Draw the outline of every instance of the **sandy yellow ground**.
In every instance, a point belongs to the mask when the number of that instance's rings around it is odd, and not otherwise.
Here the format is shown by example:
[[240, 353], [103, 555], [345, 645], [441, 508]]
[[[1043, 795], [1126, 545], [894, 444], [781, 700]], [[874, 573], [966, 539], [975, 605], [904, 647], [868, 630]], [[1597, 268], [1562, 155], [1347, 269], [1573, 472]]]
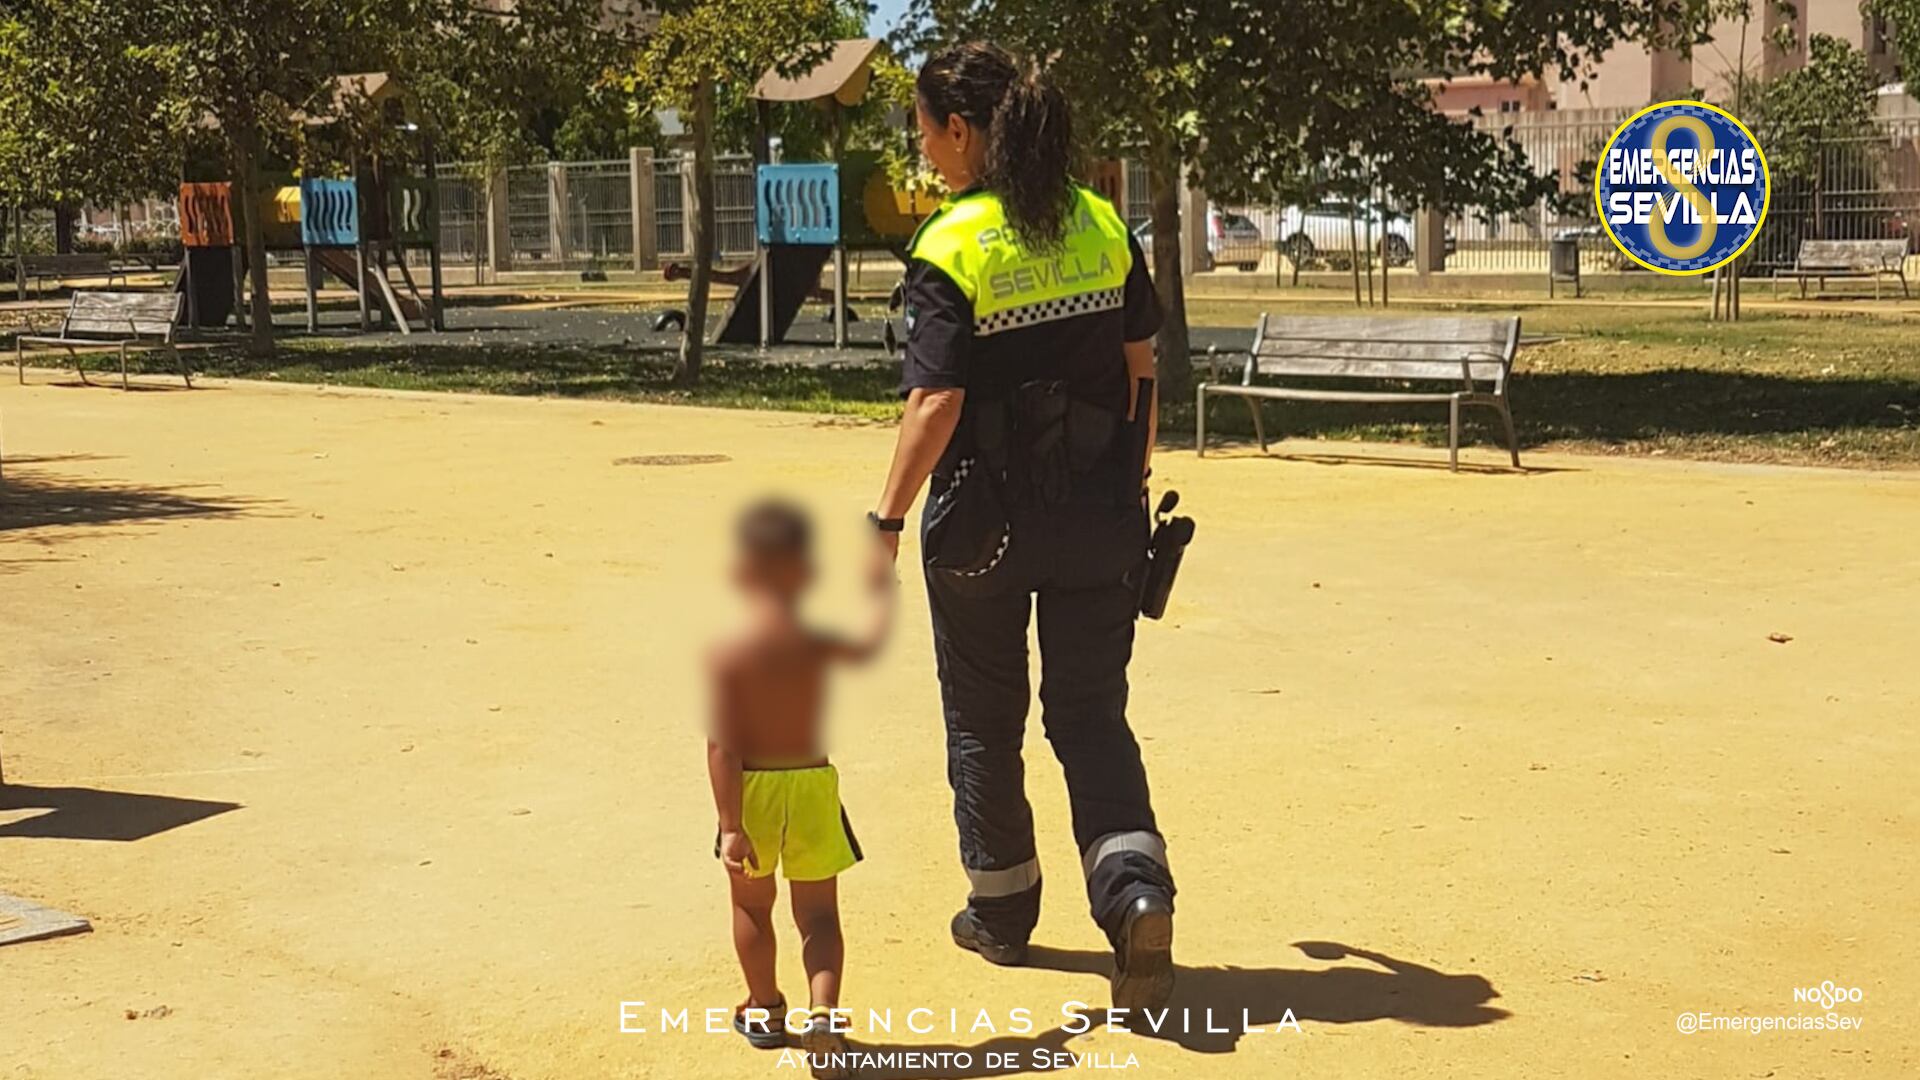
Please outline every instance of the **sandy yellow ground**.
[[[923, 596], [911, 576], [895, 647], [838, 695], [837, 758], [867, 861], [845, 879], [850, 1002], [900, 1016], [884, 1044], [1080, 1052], [1139, 1076], [1893, 1078], [1920, 1072], [1915, 938], [1920, 599], [1920, 477], [1533, 456], [1534, 475], [1446, 474], [1425, 451], [1385, 450], [1351, 462], [1165, 452], [1157, 469], [1203, 523], [1169, 621], [1141, 628], [1133, 705], [1180, 884], [1177, 951], [1194, 1030], [1175, 1039], [1054, 1031], [1063, 1002], [1105, 1000], [1097, 933], [1084, 919], [1058, 771], [1035, 730], [1031, 782], [1050, 882], [1040, 970], [998, 970], [952, 949], [944, 926], [965, 885], [956, 867]], [[234, 386], [145, 393], [0, 384], [8, 458], [0, 514], [0, 748], [13, 789], [0, 812], [0, 888], [91, 917], [93, 934], [0, 949], [0, 1078], [702, 1078], [800, 1075], [724, 1036], [616, 1031], [621, 1000], [698, 1010], [737, 1001], [702, 765], [691, 644], [725, 613], [715, 574], [724, 521], [742, 499], [775, 486], [809, 496], [842, 546], [877, 488], [891, 433], [798, 415]], [[1794, 987], [1859, 987], [1859, 1031], [1677, 1034], [1675, 1014], [1801, 1015]], [[829, 552], [822, 611], [847, 611], [853, 575], [843, 547]], [[728, 456], [707, 464], [620, 464], [640, 455]], [[930, 1036], [905, 1030], [914, 1006], [943, 1009]], [[1009, 1032], [1014, 1007], [1033, 1010], [1034, 1034]], [[969, 1030], [984, 1007], [1001, 1032]], [[784, 985], [802, 993], [791, 948]]]

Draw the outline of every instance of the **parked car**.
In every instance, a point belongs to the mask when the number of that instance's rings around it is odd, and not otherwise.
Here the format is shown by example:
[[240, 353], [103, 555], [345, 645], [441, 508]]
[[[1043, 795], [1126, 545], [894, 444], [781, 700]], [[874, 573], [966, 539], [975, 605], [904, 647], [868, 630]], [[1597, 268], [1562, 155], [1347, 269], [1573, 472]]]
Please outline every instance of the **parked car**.
[[1210, 255], [1214, 265], [1233, 265], [1244, 272], [1256, 271], [1267, 246], [1259, 226], [1244, 215], [1210, 210], [1209, 231]]
[[[1277, 230], [1281, 240], [1281, 248], [1295, 263], [1305, 265], [1323, 252], [1344, 255], [1352, 250], [1357, 229], [1360, 244], [1379, 243], [1383, 226], [1381, 207], [1365, 202], [1353, 203], [1329, 201], [1309, 207], [1287, 207], [1280, 214]], [[1384, 223], [1386, 256], [1390, 265], [1403, 265], [1411, 261], [1414, 248], [1413, 226], [1410, 218], [1397, 211], [1388, 211]]]
[[[1274, 236], [1280, 237], [1279, 250], [1303, 264], [1325, 257], [1343, 267], [1351, 246], [1349, 215], [1360, 214], [1359, 233], [1362, 245], [1368, 244], [1368, 218], [1372, 219], [1372, 243], [1380, 242], [1380, 209], [1375, 205], [1327, 202], [1309, 208], [1289, 207], [1280, 212], [1274, 234], [1266, 233], [1256, 221], [1242, 214], [1209, 207], [1207, 268], [1231, 265], [1247, 273], [1256, 270], [1265, 253], [1274, 247]], [[1390, 265], [1401, 266], [1411, 263], [1414, 247], [1413, 223], [1408, 216], [1395, 210], [1388, 215], [1385, 242]], [[1144, 252], [1152, 253], [1151, 222], [1144, 222], [1133, 231]], [[1450, 256], [1456, 248], [1456, 238], [1450, 230], [1445, 235], [1445, 251]]]
[[[1232, 265], [1245, 272], [1255, 271], [1268, 245], [1258, 225], [1246, 216], [1209, 207], [1207, 241], [1207, 269], [1225, 265]], [[1147, 220], [1135, 228], [1134, 235], [1144, 252], [1150, 256], [1152, 251], [1152, 222]]]

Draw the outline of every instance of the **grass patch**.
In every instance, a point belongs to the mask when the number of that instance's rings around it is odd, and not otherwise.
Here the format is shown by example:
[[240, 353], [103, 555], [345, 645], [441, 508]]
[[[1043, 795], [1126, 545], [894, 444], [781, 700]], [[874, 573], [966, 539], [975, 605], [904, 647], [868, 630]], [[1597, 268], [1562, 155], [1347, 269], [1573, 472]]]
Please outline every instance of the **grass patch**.
[[[1920, 358], [1915, 321], [1895, 315], [1753, 309], [1739, 324], [1708, 324], [1698, 303], [1513, 305], [1526, 333], [1560, 339], [1522, 349], [1512, 391], [1523, 448], [1861, 467], [1920, 466]], [[537, 345], [455, 346], [422, 341], [370, 346], [348, 338], [289, 338], [274, 361], [255, 361], [234, 345], [195, 352], [195, 366], [209, 374], [302, 383], [610, 399], [838, 414], [883, 421], [896, 417], [898, 368], [873, 352], [852, 352], [849, 365], [766, 363], [754, 349], [714, 348], [700, 387], [674, 387], [670, 349]], [[1263, 406], [1269, 432], [1282, 437], [1445, 445], [1444, 406], [1372, 406], [1270, 401]], [[1259, 303], [1197, 299], [1192, 307], [1196, 323], [1252, 328]], [[1251, 437], [1252, 425], [1243, 402], [1214, 403], [1208, 428], [1225, 437]], [[1465, 441], [1493, 447], [1500, 444], [1497, 419], [1483, 410], [1467, 410]], [[1176, 439], [1193, 428], [1193, 403], [1188, 399], [1165, 402], [1165, 429]], [[1486, 308], [1429, 301], [1395, 304], [1396, 313], [1487, 313]], [[1274, 305], [1276, 310], [1352, 312], [1350, 305]], [[168, 371], [165, 355], [149, 354], [137, 363], [159, 374]], [[89, 365], [111, 366], [112, 358], [99, 355]]]
[[[281, 342], [279, 355], [268, 362], [249, 357], [239, 348], [223, 346], [194, 353], [196, 369], [215, 376], [395, 389], [476, 392], [508, 395], [574, 397], [847, 415], [882, 420], [898, 417], [898, 368], [887, 364], [799, 365], [762, 362], [752, 350], [710, 349], [701, 385], [689, 389], [673, 385], [673, 355], [662, 349], [552, 345], [452, 346], [425, 343], [370, 346], [340, 339], [289, 339]], [[168, 370], [161, 356], [143, 358], [158, 372]]]
[[[1524, 335], [1560, 339], [1522, 348], [1516, 363], [1512, 402], [1522, 445], [1586, 452], [1867, 467], [1920, 465], [1920, 322], [1898, 314], [1849, 310], [1836, 302], [1833, 312], [1750, 309], [1740, 323], [1708, 323], [1698, 300], [1637, 305], [1515, 303], [1502, 309], [1426, 301], [1393, 305], [1397, 314], [1520, 315]], [[1265, 404], [1269, 432], [1301, 437], [1445, 443], [1444, 406], [1349, 406], [1336, 404], [1279, 402]], [[1262, 307], [1257, 303], [1203, 301], [1194, 305], [1196, 322], [1252, 327]], [[1465, 411], [1466, 438], [1483, 445], [1499, 445], [1498, 421], [1479, 409]], [[1209, 430], [1251, 431], [1244, 404], [1215, 404]], [[1351, 304], [1271, 305], [1275, 313], [1354, 313]], [[1191, 427], [1191, 404], [1175, 422]]]

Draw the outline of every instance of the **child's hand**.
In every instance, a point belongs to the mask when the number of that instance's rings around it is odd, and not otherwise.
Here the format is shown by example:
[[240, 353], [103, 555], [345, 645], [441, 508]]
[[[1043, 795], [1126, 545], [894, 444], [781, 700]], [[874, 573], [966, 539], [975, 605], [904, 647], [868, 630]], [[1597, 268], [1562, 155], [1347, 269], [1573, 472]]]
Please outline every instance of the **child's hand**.
[[719, 846], [722, 862], [730, 872], [744, 874], [750, 869], [758, 871], [757, 859], [751, 843], [744, 831], [722, 831]]
[[[868, 566], [868, 585], [874, 592], [889, 593], [898, 584], [897, 557], [897, 534], [881, 534], [881, 542], [875, 544]], [[885, 541], [888, 536], [894, 537], [894, 545], [890, 546]]]

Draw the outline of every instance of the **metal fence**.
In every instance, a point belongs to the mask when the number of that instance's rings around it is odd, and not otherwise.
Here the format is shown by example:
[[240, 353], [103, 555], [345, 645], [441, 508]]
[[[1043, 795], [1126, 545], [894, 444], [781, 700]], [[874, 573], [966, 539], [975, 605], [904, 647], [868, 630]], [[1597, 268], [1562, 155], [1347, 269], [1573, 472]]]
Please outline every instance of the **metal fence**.
[[543, 263], [553, 254], [553, 225], [551, 179], [549, 166], [539, 165], [506, 169], [506, 206], [508, 253], [516, 266], [524, 262]]
[[[72, 221], [71, 240], [74, 250], [83, 252], [178, 250], [179, 234], [176, 202], [167, 199], [149, 198], [128, 203], [121, 208], [85, 208]], [[17, 230], [24, 254], [52, 254], [56, 249], [57, 231], [54, 211], [42, 208], [26, 210]], [[16, 238], [16, 223], [12, 207], [0, 207], [0, 251], [11, 259]], [[0, 266], [0, 278], [11, 276], [11, 268]]]
[[664, 256], [668, 253], [686, 253], [690, 247], [685, 218], [685, 192], [687, 180], [682, 170], [683, 159], [677, 157], [656, 161], [654, 166], [655, 249]]
[[[1914, 233], [1920, 230], [1920, 108], [1909, 107], [1845, 132], [1759, 129], [1756, 133], [1772, 165], [1772, 202], [1768, 217], [1744, 264], [1748, 274], [1762, 276], [1794, 263], [1800, 241], [1808, 239], [1905, 239], [1916, 253]], [[1553, 180], [1557, 193], [1511, 213], [1456, 207], [1443, 221], [1446, 273], [1546, 274], [1551, 243], [1558, 238], [1577, 240], [1586, 272], [1638, 270], [1612, 243], [1599, 222], [1591, 199], [1594, 170], [1608, 137], [1627, 114], [1608, 110], [1568, 110], [1482, 117], [1477, 123], [1518, 143], [1536, 172]], [[1288, 255], [1301, 254], [1304, 269], [1346, 269], [1356, 250], [1376, 258], [1384, 242], [1389, 260], [1397, 266], [1415, 245], [1412, 217], [1377, 201], [1297, 207], [1230, 205], [1217, 207], [1221, 221], [1210, 226], [1209, 251], [1214, 267], [1283, 272], [1292, 265]], [[1136, 164], [1129, 172], [1129, 218], [1144, 205], [1145, 176]]]
[[1550, 243], [1557, 238], [1576, 238], [1580, 246], [1584, 271], [1618, 270], [1624, 260], [1599, 226], [1592, 202], [1593, 172], [1607, 139], [1627, 114], [1609, 110], [1566, 110], [1553, 112], [1492, 114], [1479, 118], [1477, 125], [1493, 134], [1507, 136], [1519, 144], [1535, 172], [1553, 178], [1557, 192], [1515, 212], [1496, 213], [1477, 208], [1461, 208], [1448, 215], [1445, 227], [1450, 251], [1445, 265], [1448, 272], [1532, 272], [1547, 273]]
[[[582, 162], [560, 162], [507, 169], [508, 257], [515, 269], [574, 269], [601, 264], [630, 264], [635, 252], [632, 163], [630, 159]], [[716, 246], [720, 256], [749, 256], [755, 249], [753, 162], [746, 156], [724, 156], [715, 161]], [[686, 258], [690, 247], [686, 218], [691, 162], [677, 156], [653, 160], [653, 227], [655, 249], [661, 259]]]
[[[1571, 110], [1530, 114], [1502, 114], [1480, 118], [1476, 123], [1518, 141], [1535, 171], [1554, 178], [1559, 193], [1513, 211], [1494, 212], [1483, 208], [1460, 207], [1445, 215], [1440, 239], [1445, 251], [1445, 270], [1450, 273], [1546, 273], [1551, 241], [1560, 236], [1578, 240], [1586, 270], [1616, 269], [1621, 258], [1598, 226], [1591, 207], [1591, 171], [1605, 140], [1622, 117], [1609, 111]], [[1355, 261], [1385, 261], [1394, 268], [1412, 264], [1417, 244], [1415, 220], [1410, 212], [1379, 196], [1366, 199], [1328, 200], [1304, 206], [1226, 206], [1210, 243], [1213, 265], [1279, 273], [1292, 270], [1349, 269]]]
[[1125, 163], [1125, 206], [1121, 208], [1130, 231], [1151, 220], [1152, 208], [1150, 173], [1145, 164], [1135, 159], [1127, 159]]
[[[451, 268], [493, 263], [491, 247], [503, 241], [505, 262], [515, 270], [572, 270], [596, 264], [631, 265], [636, 251], [631, 159], [518, 166], [505, 170], [504, 182], [457, 163], [439, 167], [442, 259]], [[1773, 200], [1768, 219], [1748, 257], [1749, 273], [1761, 275], [1791, 264], [1803, 239], [1912, 239], [1920, 226], [1920, 105], [1898, 97], [1872, 122], [1846, 132], [1758, 130], [1773, 172]], [[1457, 208], [1443, 222], [1446, 273], [1545, 274], [1555, 237], [1577, 238], [1587, 272], [1632, 269], [1599, 226], [1591, 201], [1592, 171], [1605, 141], [1624, 114], [1605, 109], [1485, 116], [1476, 122], [1517, 141], [1535, 170], [1554, 178], [1559, 194], [1512, 213]], [[1345, 270], [1358, 257], [1409, 265], [1416, 245], [1413, 217], [1374, 200], [1309, 206], [1221, 205], [1203, 229], [1212, 267], [1281, 276], [1293, 268]], [[746, 156], [725, 156], [716, 161], [716, 252], [730, 261], [751, 255], [755, 246], [753, 164]], [[651, 231], [654, 249], [662, 261], [688, 257], [688, 161], [678, 155], [653, 158]], [[1144, 164], [1130, 159], [1125, 166], [1124, 214], [1131, 228], [1151, 218], [1150, 182]], [[24, 233], [27, 251], [52, 250], [52, 214], [30, 213]], [[170, 199], [142, 208], [139, 224], [161, 233], [169, 228]], [[489, 203], [501, 193], [505, 221], [495, 222]], [[80, 241], [106, 242], [88, 232]]]
[[754, 166], [749, 157], [725, 158], [716, 164], [715, 189], [716, 244], [718, 253], [724, 255], [752, 253], [756, 247], [756, 210]]
[[[440, 242], [443, 265], [451, 275], [458, 266], [470, 266], [476, 284], [483, 279], [482, 269], [488, 261], [490, 237], [487, 216], [487, 181], [456, 166], [441, 166], [436, 171], [440, 220]], [[409, 251], [409, 262], [423, 264], [428, 260], [425, 252]]]
[[634, 248], [632, 205], [631, 163], [627, 160], [559, 164], [553, 167], [555, 188], [554, 207], [562, 213], [561, 239], [565, 242], [560, 257], [566, 263], [603, 263], [617, 258], [630, 263]]
[[[1920, 213], [1920, 115], [1883, 115], [1856, 129], [1842, 132], [1761, 127], [1756, 134], [1772, 165], [1772, 200], [1769, 215], [1745, 260], [1746, 273], [1763, 275], [1793, 264], [1802, 239], [1910, 239], [1910, 225]], [[1447, 264], [1448, 271], [1501, 270], [1545, 272], [1548, 244], [1557, 236], [1578, 237], [1586, 270], [1634, 269], [1606, 237], [1591, 202], [1594, 169], [1607, 139], [1626, 114], [1607, 111], [1584, 110], [1487, 118], [1483, 123], [1506, 125], [1537, 171], [1557, 178], [1561, 198], [1544, 200], [1520, 214], [1488, 215], [1462, 211], [1448, 221], [1457, 245]]]
[[1860, 129], [1845, 132], [1762, 130], [1755, 133], [1768, 154], [1772, 175], [1772, 201], [1767, 220], [1748, 257], [1761, 272], [1793, 265], [1801, 240], [1899, 239], [1907, 241], [1910, 255], [1915, 251], [1914, 228], [1920, 221], [1920, 115], [1883, 116]]

